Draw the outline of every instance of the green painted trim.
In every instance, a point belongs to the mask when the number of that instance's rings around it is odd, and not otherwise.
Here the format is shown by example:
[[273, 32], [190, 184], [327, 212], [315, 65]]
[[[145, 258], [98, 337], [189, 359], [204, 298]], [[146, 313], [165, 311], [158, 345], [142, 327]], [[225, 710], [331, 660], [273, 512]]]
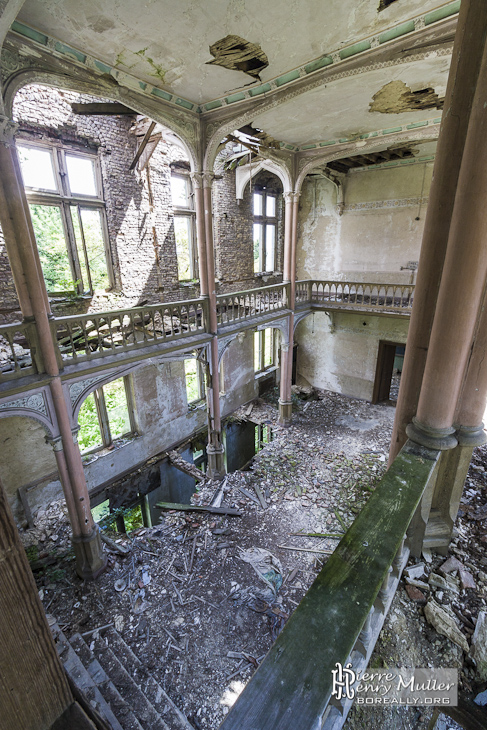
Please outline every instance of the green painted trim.
[[347, 58], [370, 49], [371, 47], [371, 40], [364, 40], [356, 43], [339, 51], [339, 55], [341, 60], [343, 60]]
[[169, 93], [155, 87], [152, 87], [150, 94], [163, 99], [167, 101], [171, 101], [173, 97]]
[[319, 145], [320, 147], [331, 146], [329, 145], [334, 145], [337, 143], [336, 140], [329, 140], [331, 141], [320, 142]]
[[441, 123], [442, 119], [440, 116], [439, 118], [433, 119], [433, 123]]
[[402, 131], [404, 129], [401, 127], [395, 127], [397, 128], [392, 128], [384, 130], [382, 130], [382, 135], [385, 135]]
[[36, 30], [17, 21], [14, 21], [11, 27], [11, 29], [15, 32], [39, 43], [46, 46], [49, 39], [48, 36]]
[[220, 108], [223, 105], [221, 100], [214, 100], [204, 105], [204, 110], [209, 111], [216, 108]]
[[99, 68], [97, 69], [103, 73], [105, 73], [110, 74], [112, 67], [99, 61], [95, 60], [94, 62], [96, 67]]
[[177, 97], [175, 101], [176, 104], [185, 108], [192, 111], [195, 105], [192, 103], [182, 98]]
[[243, 92], [239, 92], [229, 96], [225, 98], [225, 101], [229, 104], [244, 100], [246, 97], [244, 93]]
[[303, 150], [314, 149], [318, 146], [315, 144], [308, 144], [303, 146], [302, 146], [298, 149]]
[[412, 129], [428, 126], [428, 122], [426, 121], [422, 121], [424, 122], [417, 122], [407, 125], [407, 129]]
[[331, 56], [327, 55], [320, 58], [305, 65], [304, 69], [307, 74], [311, 73], [333, 63], [333, 60]]
[[74, 58], [81, 63], [85, 64], [87, 56], [79, 51], [68, 46], [60, 42], [55, 42], [55, 50], [64, 55], [70, 56]]
[[289, 72], [279, 77], [275, 81], [277, 87], [281, 86], [286, 84], [300, 77], [300, 72], [299, 68]]
[[260, 86], [250, 89], [249, 92], [250, 96], [254, 97], [268, 92], [272, 89], [269, 83], [267, 83]]
[[411, 20], [388, 30], [379, 35], [379, 43], [382, 44], [389, 41], [411, 32], [415, 30], [415, 26], [414, 21]]
[[139, 81], [139, 86], [141, 89], [145, 91], [147, 86], [147, 84], [145, 82]]
[[285, 148], [290, 150], [294, 150], [296, 148], [292, 145], [287, 144], [286, 143]]
[[445, 6], [436, 9], [424, 15], [425, 26], [448, 17], [454, 14], [459, 12], [460, 8], [460, 0], [455, 0], [455, 2]]

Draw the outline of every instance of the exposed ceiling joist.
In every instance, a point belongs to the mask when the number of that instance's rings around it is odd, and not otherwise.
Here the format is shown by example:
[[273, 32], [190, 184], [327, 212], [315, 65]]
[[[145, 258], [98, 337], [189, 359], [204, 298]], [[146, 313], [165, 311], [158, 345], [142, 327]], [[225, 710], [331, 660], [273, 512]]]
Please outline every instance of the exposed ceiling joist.
[[83, 115], [136, 115], [135, 111], [124, 105], [116, 102], [110, 102], [106, 103], [75, 103], [71, 104], [72, 111], [76, 114]]

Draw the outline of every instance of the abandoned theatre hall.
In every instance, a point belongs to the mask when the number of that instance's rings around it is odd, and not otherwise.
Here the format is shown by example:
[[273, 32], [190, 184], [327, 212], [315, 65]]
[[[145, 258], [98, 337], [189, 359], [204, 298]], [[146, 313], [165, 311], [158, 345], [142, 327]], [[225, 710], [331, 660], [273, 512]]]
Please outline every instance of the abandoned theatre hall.
[[[487, 728], [487, 452], [483, 420], [487, 393], [487, 8], [486, 0], [205, 0], [145, 0], [0, 0], [0, 730], [446, 730]], [[447, 706], [362, 706], [344, 679], [337, 692], [337, 669], [417, 667], [454, 673], [458, 697]]]

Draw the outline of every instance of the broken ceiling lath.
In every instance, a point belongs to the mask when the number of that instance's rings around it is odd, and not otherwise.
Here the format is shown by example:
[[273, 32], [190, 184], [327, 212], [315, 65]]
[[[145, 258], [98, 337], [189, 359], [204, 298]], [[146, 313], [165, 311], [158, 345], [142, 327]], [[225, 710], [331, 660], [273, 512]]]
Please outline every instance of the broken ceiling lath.
[[397, 114], [405, 112], [423, 110], [435, 108], [442, 109], [444, 102], [444, 98], [439, 98], [434, 89], [430, 87], [415, 91], [412, 91], [403, 81], [395, 80], [385, 85], [374, 95], [369, 107], [369, 112], [376, 112], [393, 114]]
[[258, 45], [247, 41], [240, 37], [235, 35], [227, 35], [226, 37], [216, 42], [209, 47], [210, 52], [214, 57], [214, 59], [206, 63], [210, 65], [219, 65], [227, 69], [241, 71], [260, 81], [260, 72], [266, 68], [269, 64], [267, 56]]

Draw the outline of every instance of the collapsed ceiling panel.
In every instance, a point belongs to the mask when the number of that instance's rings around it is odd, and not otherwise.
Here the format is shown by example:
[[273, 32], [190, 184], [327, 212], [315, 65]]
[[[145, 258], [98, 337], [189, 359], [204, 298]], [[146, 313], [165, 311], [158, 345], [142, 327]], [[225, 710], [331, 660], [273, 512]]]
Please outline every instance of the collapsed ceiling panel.
[[266, 68], [269, 64], [267, 56], [257, 44], [249, 42], [236, 35], [227, 35], [227, 36], [213, 44], [209, 47], [210, 53], [214, 56], [213, 60], [207, 62], [208, 65], [218, 65], [231, 70], [241, 71], [256, 79], [260, 80], [260, 72]]
[[401, 80], [394, 80], [382, 87], [373, 97], [369, 107], [369, 112], [376, 112], [388, 114], [399, 114], [405, 112], [432, 109], [443, 109], [444, 98], [440, 98], [433, 88], [429, 87], [413, 91]]

